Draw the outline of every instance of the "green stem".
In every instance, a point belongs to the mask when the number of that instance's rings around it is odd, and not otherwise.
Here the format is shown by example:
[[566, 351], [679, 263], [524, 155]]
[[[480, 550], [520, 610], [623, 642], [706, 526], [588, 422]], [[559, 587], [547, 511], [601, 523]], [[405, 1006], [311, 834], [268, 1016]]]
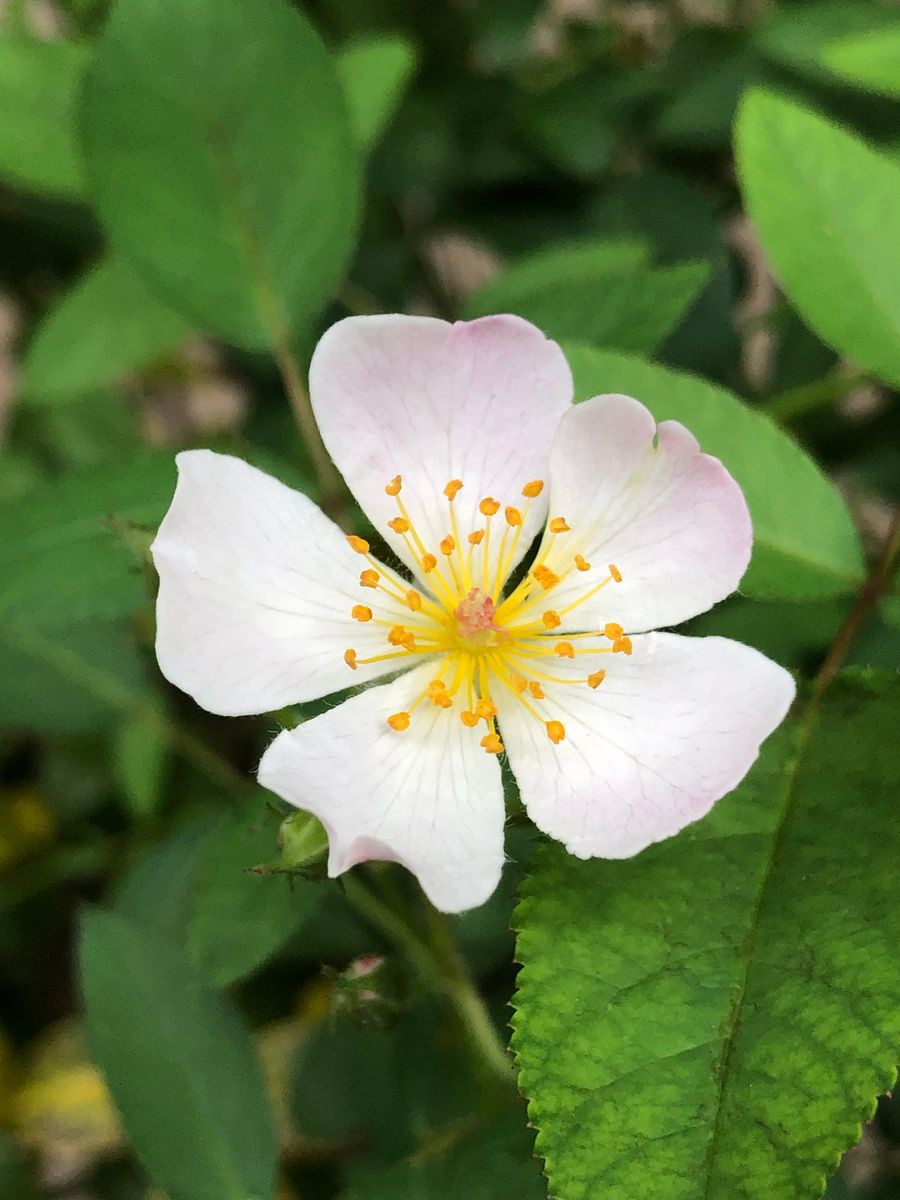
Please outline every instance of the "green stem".
[[431, 945], [424, 943], [398, 914], [382, 902], [362, 881], [358, 872], [351, 871], [342, 876], [345, 896], [368, 922], [376, 928], [405, 955], [423, 982], [444, 995], [451, 1004], [477, 1054], [478, 1062], [507, 1086], [513, 1079], [512, 1066], [483, 1001], [465, 967], [446, 919], [426, 901]]
[[777, 394], [767, 399], [760, 405], [761, 409], [774, 419], [780, 422], [790, 421], [820, 406], [831, 403], [841, 398], [850, 391], [874, 381], [870, 373], [861, 371], [848, 374], [831, 374], [815, 381]]

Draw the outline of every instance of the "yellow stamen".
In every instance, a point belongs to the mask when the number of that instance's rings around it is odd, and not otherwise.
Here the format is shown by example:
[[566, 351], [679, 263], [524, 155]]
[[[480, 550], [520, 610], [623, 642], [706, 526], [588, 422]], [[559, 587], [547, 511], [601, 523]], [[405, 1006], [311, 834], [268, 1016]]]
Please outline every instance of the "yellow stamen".
[[410, 715], [407, 711], [402, 711], [387, 717], [387, 722], [390, 727], [396, 731], [404, 731], [409, 728], [410, 722]]
[[385, 486], [385, 493], [390, 496], [396, 496], [400, 493], [402, 485], [402, 478], [400, 475], [396, 475], [389, 484]]
[[554, 744], [558, 744], [566, 738], [565, 729], [562, 723], [557, 720], [551, 720], [546, 722], [546, 730], [549, 738]]
[[504, 748], [499, 736], [496, 732], [491, 732], [481, 739], [480, 744], [488, 754], [498, 754], [502, 753]]
[[366, 622], [372, 620], [372, 610], [368, 606], [362, 605], [354, 605], [351, 611], [351, 617], [360, 622]]
[[605, 637], [611, 640], [615, 641], [623, 637], [624, 633], [624, 629], [620, 624], [613, 622], [609, 622], [604, 627], [603, 632]]
[[510, 672], [509, 680], [515, 690], [520, 694], [524, 693], [528, 685], [526, 679], [519, 675]]
[[474, 531], [468, 535], [468, 540], [471, 545], [476, 546], [481, 543], [485, 535], [485, 529], [480, 529]]
[[632, 642], [629, 636], [626, 635], [617, 639], [612, 648], [614, 653], [623, 653], [627, 656], [632, 655]]
[[532, 570], [531, 574], [545, 591], [549, 590], [555, 586], [560, 582], [560, 577], [544, 565], [540, 565]]
[[551, 630], [557, 627], [561, 624], [561, 619], [558, 613], [553, 610], [547, 610], [543, 615], [542, 620], [544, 625], [547, 630]]
[[535, 681], [530, 681], [528, 684], [528, 688], [533, 698], [538, 699], [545, 699], [545, 694], [539, 683]]
[[357, 670], [357, 650], [349, 648], [344, 651], [344, 662], [353, 670]]
[[575, 651], [570, 642], [564, 641], [556, 644], [554, 651], [558, 657], [575, 658]]
[[452, 536], [448, 535], [440, 541], [440, 550], [446, 557], [452, 555], [455, 549], [455, 541]]
[[606, 671], [601, 669], [593, 673], [587, 677], [587, 681], [588, 685], [591, 689], [595, 689], [602, 683], [606, 676]]
[[408, 532], [410, 528], [410, 522], [405, 518], [399, 516], [388, 521], [388, 526], [395, 532], [402, 535]]
[[615, 582], [620, 583], [622, 582], [622, 577], [621, 573], [616, 565], [611, 563], [608, 567], [610, 574]]
[[576, 554], [574, 557], [575, 564], [578, 571], [583, 572], [590, 570], [591, 565], [581, 554]]
[[508, 505], [505, 509], [505, 519], [510, 527], [520, 526], [522, 523], [522, 515], [519, 509]]
[[417, 612], [421, 610], [422, 606], [422, 597], [414, 590], [411, 589], [406, 592], [406, 603], [410, 610]]
[[484, 698], [479, 698], [476, 702], [474, 710], [477, 718], [491, 721], [497, 712], [496, 707], [488, 700]]
[[486, 497], [479, 503], [479, 510], [482, 515], [489, 517], [494, 515], [498, 512], [500, 505], [498, 501], [491, 497]]
[[543, 490], [544, 484], [543, 480], [535, 480], [526, 484], [522, 490], [522, 495], [529, 499], [537, 498]]
[[453, 701], [451, 695], [445, 691], [434, 693], [431, 698], [434, 705], [445, 709], [452, 707]]
[[551, 533], [557, 534], [570, 531], [570, 527], [564, 517], [559, 516], [550, 520], [548, 527]]
[[370, 568], [361, 572], [359, 580], [361, 586], [374, 589], [378, 587], [380, 576], [376, 570]]
[[451, 503], [458, 493], [463, 487], [463, 482], [458, 479], [451, 479], [446, 485], [444, 489], [444, 494]]
[[437, 559], [432, 553], [425, 553], [422, 558], [421, 563], [423, 571], [427, 574], [434, 570], [437, 565]]
[[370, 547], [369, 543], [364, 539], [355, 535], [347, 535], [346, 540], [352, 549], [356, 552], [364, 555], [369, 553]]
[[476, 713], [468, 710], [465, 710], [460, 713], [460, 719], [465, 726], [469, 728], [473, 728], [478, 725], [479, 718]]
[[425, 690], [425, 694], [432, 699], [439, 693], [442, 693], [446, 691], [446, 686], [441, 678], [436, 678], [429, 684]]

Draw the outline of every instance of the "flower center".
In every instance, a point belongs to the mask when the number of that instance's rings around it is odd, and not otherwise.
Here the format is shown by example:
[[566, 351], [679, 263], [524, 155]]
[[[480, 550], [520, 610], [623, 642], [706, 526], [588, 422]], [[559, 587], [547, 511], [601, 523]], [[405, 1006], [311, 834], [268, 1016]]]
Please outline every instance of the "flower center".
[[[456, 712], [463, 725], [475, 730], [483, 720], [488, 728], [479, 743], [487, 753], [500, 754], [504, 748], [495, 724], [497, 710], [491, 689], [510, 693], [542, 725], [554, 745], [567, 736], [562, 722], [535, 706], [546, 700], [544, 684], [598, 687], [607, 673], [598, 665], [586, 675], [560, 677], [552, 672], [552, 660], [632, 652], [631, 641], [619, 624], [610, 621], [600, 630], [568, 634], [562, 638], [555, 632], [571, 613], [612, 582], [621, 582], [622, 575], [613, 563], [599, 580], [582, 553], [559, 553], [558, 539], [573, 532], [563, 516], [550, 519], [535, 562], [515, 589], [501, 600], [502, 589], [513, 567], [531, 501], [541, 495], [544, 481], [535, 480], [523, 486], [524, 508], [502, 505], [491, 496], [481, 500], [477, 509], [484, 522], [462, 538], [453, 504], [464, 483], [456, 478], [445, 485], [449, 530], [436, 547], [426, 547], [401, 497], [402, 477], [398, 475], [386, 485], [385, 492], [396, 500], [398, 515], [388, 522], [431, 585], [433, 595], [424, 595], [370, 556], [368, 542], [352, 534], [346, 540], [370, 564], [360, 573], [360, 586], [384, 597], [379, 617], [368, 604], [354, 604], [350, 615], [360, 623], [374, 622], [385, 628], [386, 652], [361, 659], [354, 648], [346, 649], [343, 659], [352, 670], [363, 664], [420, 656], [434, 660], [435, 676], [405, 710], [386, 717], [388, 725], [399, 733], [409, 728], [420, 705]], [[588, 585], [579, 597], [558, 610], [551, 607], [549, 593], [565, 579], [584, 573]]]

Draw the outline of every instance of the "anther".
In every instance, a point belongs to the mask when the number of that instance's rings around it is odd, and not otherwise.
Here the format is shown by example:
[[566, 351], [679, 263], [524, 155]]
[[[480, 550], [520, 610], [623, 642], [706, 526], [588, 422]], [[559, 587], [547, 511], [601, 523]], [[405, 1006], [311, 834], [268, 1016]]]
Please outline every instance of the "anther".
[[486, 497], [479, 503], [479, 511], [485, 516], [492, 516], [496, 514], [500, 507], [500, 503], [491, 497]]
[[408, 532], [410, 527], [410, 523], [408, 519], [399, 516], [388, 521], [388, 526], [395, 532], [402, 535]]
[[519, 694], [524, 693], [528, 685], [526, 680], [521, 676], [517, 674], [510, 674], [509, 679], [511, 684]]
[[591, 689], [595, 689], [602, 683], [606, 676], [606, 670], [601, 669], [596, 672], [591, 674], [587, 678], [588, 685]]
[[549, 630], [556, 628], [561, 624], [561, 619], [558, 613], [553, 610], [547, 610], [542, 617], [543, 623], [546, 629]]
[[422, 597], [414, 590], [411, 589], [406, 592], [406, 603], [410, 610], [414, 612], [420, 611], [422, 607]]
[[557, 720], [551, 720], [546, 723], [546, 730], [549, 738], [554, 744], [558, 744], [566, 738], [565, 729], [562, 723]]
[[437, 559], [432, 553], [425, 553], [422, 558], [422, 569], [426, 574], [434, 570], [437, 564]]
[[622, 582], [622, 577], [621, 573], [616, 565], [611, 563], [608, 567], [610, 574], [615, 582], [620, 583]]
[[529, 499], [535, 498], [541, 494], [545, 483], [541, 480], [535, 480], [526, 484], [522, 490], [522, 495]]
[[486, 735], [481, 739], [480, 744], [488, 754], [501, 754], [504, 748], [498, 734], [493, 732]]
[[469, 728], [473, 728], [478, 724], [479, 718], [475, 713], [467, 710], [465, 710], [460, 713], [460, 719], [465, 726]]
[[456, 479], [451, 479], [446, 485], [444, 489], [444, 495], [452, 502], [463, 486], [462, 480]]
[[623, 653], [627, 656], [632, 655], [632, 642], [629, 636], [626, 635], [617, 639], [614, 643], [612, 649], [614, 653]]
[[570, 642], [561, 641], [555, 647], [555, 653], [560, 657], [570, 658], [570, 659], [575, 657], [575, 651]]
[[344, 662], [353, 670], [357, 670], [357, 651], [349, 647], [344, 653]]
[[479, 545], [485, 536], [485, 531], [482, 529], [478, 529], [468, 534], [468, 542], [474, 546]]
[[439, 694], [446, 693], [446, 686], [441, 678], [435, 678], [428, 686], [425, 693], [430, 699], [434, 699]]
[[564, 517], [559, 516], [552, 519], [549, 523], [549, 529], [551, 533], [557, 534], [567, 532], [571, 529]]
[[374, 589], [377, 588], [380, 577], [379, 573], [375, 569], [368, 568], [361, 572], [359, 580], [361, 586]]
[[496, 715], [497, 711], [496, 707], [489, 701], [480, 697], [476, 702], [474, 710], [477, 718], [489, 721]]
[[536, 681], [530, 681], [528, 684], [528, 688], [531, 694], [534, 699], [545, 699], [545, 694], [540, 684]]
[[521, 526], [522, 522], [522, 516], [520, 511], [516, 508], [512, 506], [507, 506], [505, 509], [505, 518], [509, 527]]
[[623, 637], [624, 633], [623, 627], [619, 623], [610, 622], [605, 625], [603, 632], [605, 637], [611, 640], [615, 641]]
[[434, 705], [446, 709], [451, 708], [453, 703], [451, 695], [448, 692], [445, 691], [434, 694], [431, 698]]
[[409, 650], [415, 650], [415, 641], [414, 634], [401, 625], [396, 625], [388, 632], [387, 639], [391, 645], [402, 646]]
[[364, 539], [355, 535], [347, 535], [346, 539], [351, 548], [356, 552], [364, 555], [368, 553], [370, 549], [369, 543]]
[[372, 610], [367, 606], [358, 604], [353, 606], [351, 613], [352, 618], [360, 622], [366, 622], [372, 619]]
[[448, 535], [440, 541], [440, 550], [446, 557], [452, 555], [455, 549], [455, 541], [452, 536]]
[[387, 717], [387, 724], [394, 730], [399, 732], [404, 731], [409, 728], [410, 722], [410, 713], [402, 711]]
[[575, 554], [574, 561], [577, 569], [581, 572], [585, 572], [591, 569], [591, 565], [581, 554]]
[[390, 496], [396, 496], [400, 493], [402, 484], [402, 477], [398, 475], [393, 478], [389, 484], [385, 486], [385, 493]]
[[533, 569], [532, 575], [545, 590], [549, 590], [560, 582], [559, 577], [545, 565], [541, 565]]

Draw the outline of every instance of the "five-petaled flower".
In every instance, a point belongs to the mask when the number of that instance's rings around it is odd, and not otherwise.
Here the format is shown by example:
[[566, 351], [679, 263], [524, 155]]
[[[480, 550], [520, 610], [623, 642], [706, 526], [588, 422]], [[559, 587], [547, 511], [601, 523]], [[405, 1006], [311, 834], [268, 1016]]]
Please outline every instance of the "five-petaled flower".
[[755, 650], [723, 638], [648, 632], [698, 615], [735, 590], [749, 561], [752, 535], [743, 493], [719, 461], [704, 454], [682, 424], [656, 421], [636, 399], [606, 394], [573, 406], [571, 372], [558, 346], [519, 317], [500, 316], [451, 325], [436, 319], [390, 315], [344, 319], [323, 335], [309, 368], [311, 398], [325, 445], [372, 523], [407, 571], [375, 559], [363, 537], [345, 535], [310, 500], [236, 458], [200, 450], [180, 454], [178, 489], [152, 548], [160, 578], [157, 654], [164, 675], [214, 714], [256, 714], [379, 681], [274, 740], [262, 759], [258, 778], [268, 789], [320, 818], [329, 835], [329, 873], [336, 875], [365, 859], [393, 859], [412, 870], [436, 906], [453, 912], [479, 905], [493, 892], [503, 865], [504, 800], [499, 755], [505, 754], [533, 822], [579, 857], [628, 857], [696, 820], [741, 780], [794, 697], [791, 676]]

